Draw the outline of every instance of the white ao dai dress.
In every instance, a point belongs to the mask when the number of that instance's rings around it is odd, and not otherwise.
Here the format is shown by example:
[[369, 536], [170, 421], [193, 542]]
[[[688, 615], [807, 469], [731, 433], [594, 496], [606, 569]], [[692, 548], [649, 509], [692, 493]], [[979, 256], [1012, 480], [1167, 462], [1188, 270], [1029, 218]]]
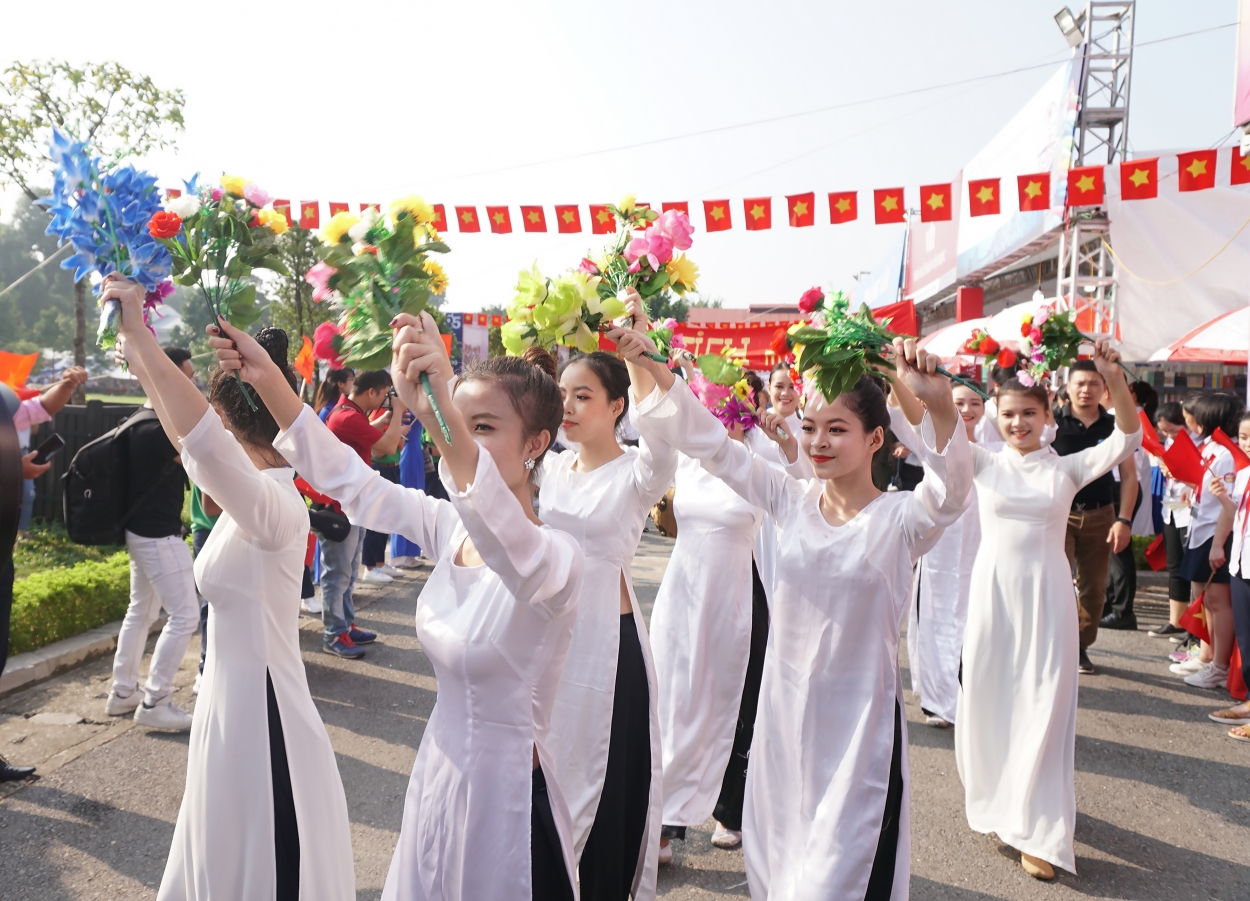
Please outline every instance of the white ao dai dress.
[[213, 409], [181, 441], [183, 463], [191, 480], [224, 509], [194, 565], [197, 586], [209, 605], [208, 647], [189, 740], [187, 781], [168, 860], [157, 898], [161, 901], [215, 901], [219, 898], [270, 900], [275, 897], [275, 841], [266, 675], [271, 679], [280, 715], [299, 835], [299, 884], [301, 901], [348, 901], [355, 898], [354, 866], [347, 806], [333, 749], [309, 691], [299, 645], [300, 598], [309, 522], [307, 509], [288, 468], [259, 471]]
[[585, 573], [577, 617], [551, 719], [549, 749], [556, 766], [556, 776], [570, 810], [578, 860], [594, 823], [604, 784], [612, 725], [621, 627], [620, 596], [622, 580], [628, 593], [646, 669], [650, 714], [651, 779], [648, 818], [634, 880], [634, 898], [643, 899], [655, 896], [662, 797], [661, 751], [655, 668], [645, 624], [632, 583], [631, 564], [649, 511], [671, 484], [676, 466], [676, 453], [666, 445], [648, 442], [644, 435], [637, 448], [627, 447], [618, 458], [587, 473], [573, 469], [579, 455], [571, 451], [545, 457], [539, 496], [540, 517], [544, 523], [577, 539], [585, 556]]
[[981, 833], [996, 833], [1005, 844], [1074, 873], [1073, 833], [1075, 824], [1074, 753], [1077, 706], [1079, 645], [1076, 601], [1071, 571], [1064, 547], [1070, 504], [1077, 491], [1127, 458], [1141, 442], [1141, 429], [1129, 435], [1117, 429], [1099, 445], [1068, 456], [1059, 456], [1046, 447], [1024, 455], [1008, 447], [996, 453], [973, 447], [982, 538], [974, 566], [963, 650], [962, 684], [955, 723], [955, 746], [958, 769], [965, 791], [969, 827]]
[[[307, 407], [274, 445], [315, 489], [336, 499], [352, 522], [378, 531], [403, 534], [437, 562], [417, 600], [416, 633], [438, 679], [437, 700], [422, 737], [407, 794], [400, 836], [382, 894], [383, 901], [477, 901], [532, 898], [531, 863], [532, 755], [538, 753], [571, 882], [575, 867], [568, 810], [561, 795], [547, 741], [551, 712], [573, 625], [582, 578], [583, 556], [573, 537], [532, 523], [501, 477], [489, 452], [480, 447], [473, 483], [461, 492], [444, 462], [440, 474], [451, 500], [443, 501], [383, 479], [331, 433]], [[454, 560], [468, 537], [486, 564], [474, 567], [459, 565]]]
[[[653, 417], [663, 438], [694, 457], [752, 504], [771, 514], [778, 524], [778, 557], [771, 608], [771, 624], [747, 781], [742, 837], [752, 898], [794, 901], [864, 901], [883, 823], [901, 689], [897, 657], [900, 625], [909, 599], [913, 564], [963, 512], [972, 478], [966, 435], [958, 429], [942, 455], [929, 451], [924, 480], [914, 492], [883, 493], [843, 526], [830, 526], [820, 511], [821, 481], [799, 481], [776, 469], [728, 437], [723, 427], [679, 379], [659, 403], [642, 402], [639, 419]], [[892, 888], [893, 901], [908, 898], [910, 848], [905, 723], [900, 748], [903, 788]], [[928, 449], [935, 441], [927, 420], [921, 427]]]

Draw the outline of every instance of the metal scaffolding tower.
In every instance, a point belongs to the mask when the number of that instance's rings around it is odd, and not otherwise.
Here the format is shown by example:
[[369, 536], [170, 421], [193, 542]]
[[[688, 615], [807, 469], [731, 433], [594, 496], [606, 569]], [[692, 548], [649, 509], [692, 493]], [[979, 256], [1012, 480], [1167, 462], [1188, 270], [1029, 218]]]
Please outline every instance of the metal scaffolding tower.
[[[1079, 104], [1071, 166], [1104, 165], [1125, 161], [1127, 153], [1127, 134], [1135, 13], [1135, 0], [1120, 2], [1088, 2], [1085, 11], [1077, 19], [1082, 39], [1076, 50], [1080, 57]], [[1116, 279], [1107, 246], [1110, 242], [1109, 220], [1105, 209], [1079, 210], [1069, 208], [1060, 243], [1058, 297], [1060, 308], [1075, 310], [1088, 331], [1098, 334], [1116, 335], [1118, 320], [1115, 298]]]

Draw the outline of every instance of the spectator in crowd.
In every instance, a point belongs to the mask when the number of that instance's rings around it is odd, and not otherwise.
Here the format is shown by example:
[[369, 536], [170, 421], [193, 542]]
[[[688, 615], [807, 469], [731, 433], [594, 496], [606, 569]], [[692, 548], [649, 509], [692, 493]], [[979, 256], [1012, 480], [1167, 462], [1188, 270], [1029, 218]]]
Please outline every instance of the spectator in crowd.
[[[1096, 671], [1086, 652], [1096, 639], [1106, 597], [1107, 581], [1111, 554], [1123, 551], [1130, 544], [1131, 518], [1117, 514], [1115, 477], [1109, 472], [1079, 490], [1072, 501], [1067, 531], [1066, 552], [1075, 574], [1080, 632], [1079, 672], [1087, 675]], [[1056, 415], [1057, 432], [1052, 447], [1062, 457], [1095, 446], [1110, 436], [1115, 428], [1115, 417], [1100, 405], [1107, 386], [1092, 360], [1077, 360], [1071, 368], [1067, 388], [1068, 402]], [[1136, 473], [1131, 456], [1120, 464], [1119, 510], [1127, 512], [1134, 511], [1138, 490]]]
[[[1190, 487], [1170, 477], [1164, 470], [1165, 482], [1162, 493], [1161, 504], [1162, 531], [1167, 562], [1169, 607], [1169, 621], [1167, 625], [1148, 634], [1152, 637], [1165, 637], [1176, 643], [1187, 641], [1190, 635], [1178, 624], [1190, 603], [1190, 583], [1179, 574], [1187, 540], [1192, 494]], [[1169, 402], [1159, 406], [1156, 419], [1157, 430], [1166, 447], [1170, 446], [1178, 433], [1186, 428], [1181, 403]]]
[[[37, 478], [50, 468], [50, 464], [34, 464], [34, 452], [23, 452], [19, 445], [14, 421], [24, 405], [7, 385], [0, 383], [0, 674], [7, 662], [11, 608], [13, 600], [14, 570], [12, 555], [22, 503], [22, 483]], [[34, 767], [13, 765], [0, 755], [0, 782], [16, 781], [30, 777], [35, 771]], [[39, 404], [38, 398], [33, 398], [25, 404]]]
[[[362, 579], [367, 582], [386, 583], [393, 581], [394, 577], [400, 575], [400, 570], [386, 564], [386, 551], [390, 538], [390, 534], [366, 530], [362, 551], [362, 562], [366, 569]], [[396, 484], [400, 484], [400, 460], [404, 443], [402, 438], [398, 449], [388, 454], [381, 453], [375, 448], [372, 453], [372, 468], [388, 481]], [[370, 418], [375, 427], [381, 424], [385, 417], [394, 416], [389, 403], [384, 401], [384, 407], [373, 414]], [[397, 400], [392, 389], [389, 397]]]
[[[222, 511], [221, 507], [209, 496], [204, 494], [197, 485], [192, 485], [190, 512], [192, 527], [192, 560], [198, 557]], [[200, 615], [201, 653], [197, 675], [192, 692], [198, 694], [206, 657], [207, 643], [208, 613], [208, 602], [199, 595]]]
[[327, 373], [326, 378], [319, 385], [313, 406], [322, 422], [326, 422], [331, 413], [343, 397], [350, 395], [354, 387], [355, 371], [347, 367], [340, 369], [330, 369]]
[[[186, 478], [177, 450], [172, 446], [149, 400], [139, 420], [129, 427], [127, 508], [138, 507], [125, 525], [131, 577], [130, 603], [119, 634], [113, 669], [113, 683], [105, 708], [110, 717], [132, 713], [140, 725], [167, 731], [189, 731], [193, 718], [173, 700], [173, 680], [191, 638], [199, 624], [199, 606], [193, 574], [191, 553], [184, 540], [181, 516]], [[151, 626], [163, 607], [169, 615], [152, 655], [146, 684], [139, 689], [140, 664]], [[195, 376], [187, 349], [165, 348], [166, 355], [194, 382]]]
[[[1110, 557], [1105, 612], [1100, 622], [1100, 628], [1124, 630], [1137, 630], [1137, 622], [1133, 608], [1137, 586], [1136, 561], [1131, 540], [1124, 548]], [[1138, 485], [1135, 509], [1129, 514], [1125, 514], [1119, 505], [1121, 491], [1115, 491], [1117, 515], [1131, 520], [1130, 530], [1132, 535], [1151, 536], [1155, 535], [1149, 490], [1152, 483], [1150, 455], [1140, 446], [1131, 458]], [[1152, 387], [1144, 382], [1138, 381], [1129, 386], [1139, 413], [1143, 411], [1152, 419], [1158, 405], [1157, 394]], [[1118, 468], [1111, 473], [1120, 482], [1120, 472]]]
[[[393, 410], [379, 419], [377, 425], [370, 422], [368, 415], [379, 409], [391, 394], [391, 377], [385, 370], [363, 371], [356, 376], [350, 393], [342, 397], [326, 420], [328, 428], [339, 440], [357, 453], [366, 464], [372, 465], [374, 454], [387, 455], [395, 452], [407, 430], [403, 423], [404, 407], [398, 397], [393, 398]], [[322, 541], [322, 598], [325, 651], [342, 657], [355, 658], [363, 656], [364, 650], [358, 646], [376, 640], [376, 633], [357, 628], [354, 619], [353, 591], [362, 557], [365, 528], [353, 524], [349, 536], [341, 542]], [[342, 512], [336, 503], [335, 511]]]
[[[76, 366], [66, 370], [59, 381], [39, 396], [23, 403], [13, 418], [22, 455], [30, 453], [32, 428], [52, 418], [68, 403], [75, 388], [88, 380], [88, 374], [84, 368]], [[36, 494], [34, 479], [23, 479], [21, 515], [18, 526], [19, 534], [25, 534], [29, 528]]]

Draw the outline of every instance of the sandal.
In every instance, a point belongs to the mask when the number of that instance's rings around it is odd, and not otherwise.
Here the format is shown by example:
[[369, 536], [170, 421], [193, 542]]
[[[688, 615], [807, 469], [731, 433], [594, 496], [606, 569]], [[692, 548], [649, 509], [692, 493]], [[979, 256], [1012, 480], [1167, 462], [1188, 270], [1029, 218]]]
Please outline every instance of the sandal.
[[1229, 730], [1228, 735], [1235, 740], [1246, 742], [1250, 742], [1250, 727], [1244, 726], [1238, 726]]
[[1222, 710], [1209, 714], [1209, 719], [1217, 723], [1224, 725], [1237, 726], [1250, 725], [1250, 709], [1247, 709], [1247, 705], [1236, 705], [1243, 708], [1243, 712], [1238, 712], [1236, 707]]

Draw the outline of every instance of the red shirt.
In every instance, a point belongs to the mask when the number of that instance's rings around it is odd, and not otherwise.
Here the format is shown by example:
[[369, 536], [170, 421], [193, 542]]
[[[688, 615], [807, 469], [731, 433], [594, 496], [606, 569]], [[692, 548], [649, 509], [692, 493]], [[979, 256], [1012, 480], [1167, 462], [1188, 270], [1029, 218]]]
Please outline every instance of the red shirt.
[[372, 465], [372, 448], [381, 438], [383, 433], [373, 426], [362, 409], [347, 397], [343, 397], [327, 419], [327, 425], [333, 434], [342, 442], [356, 451], [367, 465]]

